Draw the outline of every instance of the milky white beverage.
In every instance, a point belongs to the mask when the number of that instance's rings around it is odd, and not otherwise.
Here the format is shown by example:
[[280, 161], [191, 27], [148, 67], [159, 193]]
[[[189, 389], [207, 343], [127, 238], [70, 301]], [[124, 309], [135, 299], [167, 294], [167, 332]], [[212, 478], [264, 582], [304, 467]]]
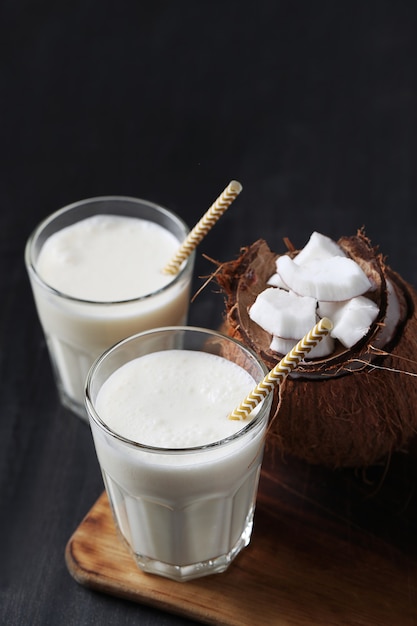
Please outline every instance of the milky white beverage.
[[[254, 355], [230, 339], [209, 331], [171, 328], [158, 330], [130, 338], [106, 354], [90, 372], [87, 393], [87, 405], [97, 453], [107, 491], [119, 530], [143, 570], [182, 580], [225, 570], [237, 553], [249, 542], [270, 400], [266, 401], [247, 422], [234, 421], [227, 418], [266, 373]], [[225, 354], [227, 358], [206, 352], [214, 337], [216, 349]], [[239, 366], [228, 358], [239, 360]]]
[[163, 273], [164, 267], [171, 259], [188, 233], [187, 227], [178, 217], [162, 208], [142, 200], [118, 197], [94, 198], [75, 204], [54, 214], [39, 226], [27, 244], [26, 261], [39, 316], [44, 330], [62, 401], [85, 418], [84, 389], [86, 376], [93, 361], [110, 346], [128, 336], [153, 327], [184, 324], [187, 316], [190, 284], [192, 276], [193, 256], [185, 263], [176, 277]]

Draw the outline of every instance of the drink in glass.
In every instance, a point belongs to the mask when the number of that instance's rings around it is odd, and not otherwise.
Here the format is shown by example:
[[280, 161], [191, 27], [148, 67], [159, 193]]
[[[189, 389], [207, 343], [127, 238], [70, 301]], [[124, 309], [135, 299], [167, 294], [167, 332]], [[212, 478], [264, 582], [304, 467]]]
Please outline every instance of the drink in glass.
[[187, 327], [154, 329], [124, 340], [109, 350], [93, 364], [87, 380], [86, 403], [97, 454], [114, 517], [120, 533], [142, 570], [182, 581], [225, 570], [250, 539], [267, 422], [272, 398], [268, 396], [245, 421], [233, 421], [227, 417], [266, 374], [265, 366], [252, 351], [230, 338], [210, 330]]
[[28, 240], [25, 252], [25, 260], [39, 316], [45, 335], [61, 400], [67, 406], [86, 419], [84, 400], [84, 386], [87, 373], [94, 360], [110, 346], [125, 337], [153, 327], [186, 324], [194, 259], [193, 253], [183, 263], [177, 275], [173, 276], [163, 272], [163, 268], [174, 254], [188, 233], [187, 225], [171, 211], [145, 200], [116, 196], [89, 199], [75, 203], [56, 212], [41, 223]]

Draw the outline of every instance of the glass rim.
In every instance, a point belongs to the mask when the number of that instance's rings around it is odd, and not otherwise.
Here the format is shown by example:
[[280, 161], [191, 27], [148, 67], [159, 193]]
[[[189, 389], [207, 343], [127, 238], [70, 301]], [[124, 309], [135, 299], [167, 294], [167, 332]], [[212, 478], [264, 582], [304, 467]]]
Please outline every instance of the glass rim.
[[263, 418], [264, 412], [272, 402], [272, 394], [270, 394], [259, 403], [260, 408], [253, 419], [235, 433], [224, 438], [207, 444], [196, 446], [171, 448], [144, 444], [137, 442], [117, 433], [104, 422], [96, 410], [90, 391], [93, 377], [100, 365], [114, 352], [124, 345], [144, 336], [170, 331], [196, 332], [226, 340], [236, 345], [245, 352], [260, 368], [264, 376], [268, 373], [268, 368], [253, 350], [238, 340], [221, 332], [197, 326], [167, 326], [151, 329], [137, 333], [118, 342], [109, 348], [96, 359], [89, 370], [85, 385], [85, 404], [88, 415], [101, 430], [112, 437], [135, 449], [154, 454], [183, 455], [212, 450], [229, 445], [247, 433], [255, 429]]
[[25, 248], [25, 262], [28, 271], [41, 286], [51, 294], [62, 299], [70, 301], [78, 304], [99, 306], [122, 305], [144, 301], [163, 293], [179, 282], [194, 259], [195, 255], [195, 250], [184, 260], [179, 270], [167, 284], [154, 291], [148, 293], [138, 297], [131, 298], [120, 300], [91, 300], [72, 296], [53, 287], [46, 282], [40, 275], [37, 270], [33, 257], [33, 251], [34, 243], [44, 229], [58, 217], [79, 207], [97, 202], [114, 201], [119, 201], [128, 202], [134, 204], [143, 204], [163, 214], [177, 222], [184, 230], [186, 236], [190, 231], [189, 227], [183, 219], [177, 214], [171, 210], [151, 201], [130, 196], [116, 195], [107, 195], [103, 196], [92, 197], [74, 202], [61, 208], [50, 214], [37, 225], [29, 236]]

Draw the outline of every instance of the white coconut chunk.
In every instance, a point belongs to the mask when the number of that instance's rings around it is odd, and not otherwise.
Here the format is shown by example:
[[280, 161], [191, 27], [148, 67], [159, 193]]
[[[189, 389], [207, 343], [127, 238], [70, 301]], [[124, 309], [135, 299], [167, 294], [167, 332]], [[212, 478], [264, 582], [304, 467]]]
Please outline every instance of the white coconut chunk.
[[[329, 334], [322, 338], [320, 342], [310, 351], [306, 357], [306, 359], [321, 358], [328, 356], [333, 353], [335, 341]], [[290, 352], [302, 337], [298, 339], [285, 339], [281, 337], [273, 336], [270, 346], [271, 350], [280, 354], [281, 355], [285, 355]]]
[[386, 280], [387, 290], [387, 307], [383, 325], [378, 332], [373, 342], [374, 347], [383, 348], [393, 337], [396, 330], [397, 326], [401, 319], [401, 311], [400, 302], [394, 287], [391, 281]]
[[[293, 260], [298, 266], [316, 260], [327, 258], [331, 258], [337, 256], [346, 257], [346, 254], [339, 245], [330, 238], [315, 231], [314, 231], [310, 237], [309, 241]], [[288, 290], [289, 288], [278, 272], [274, 273], [267, 282], [268, 285], [281, 288]]]
[[302, 265], [297, 265], [287, 254], [277, 258], [277, 269], [282, 279], [292, 291], [301, 296], [312, 297], [320, 301], [343, 301], [363, 294], [372, 288], [372, 283], [357, 263], [348, 257], [333, 257], [311, 261]]
[[281, 278], [279, 274], [277, 273], [276, 273], [271, 276], [267, 282], [268, 285], [271, 286], [287, 290], [288, 292], [288, 288], [287, 286]]
[[357, 296], [345, 302], [319, 302], [318, 312], [321, 317], [329, 317], [332, 321], [334, 326], [331, 332], [332, 337], [338, 339], [346, 348], [350, 348], [358, 342], [368, 331], [378, 314], [379, 308], [375, 302], [363, 296]]
[[297, 294], [277, 288], [270, 287], [259, 294], [248, 312], [251, 319], [265, 330], [271, 334], [286, 338], [296, 337], [298, 336], [302, 337], [316, 324], [316, 313], [317, 303], [314, 298], [297, 296]]
[[337, 243], [330, 238], [315, 231], [311, 235], [309, 240], [302, 250], [297, 255], [294, 259], [294, 261], [298, 266], [315, 260], [329, 258], [337, 256], [346, 257], [346, 254]]

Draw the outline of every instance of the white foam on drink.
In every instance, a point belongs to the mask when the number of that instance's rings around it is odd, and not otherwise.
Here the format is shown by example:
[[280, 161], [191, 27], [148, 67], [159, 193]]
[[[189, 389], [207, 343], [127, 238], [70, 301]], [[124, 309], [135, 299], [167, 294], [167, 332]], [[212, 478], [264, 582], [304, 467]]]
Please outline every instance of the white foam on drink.
[[182, 448], [200, 446], [223, 439], [235, 433], [245, 425], [241, 422], [228, 419], [230, 413], [257, 384], [252, 376], [242, 368], [229, 360], [207, 353], [185, 350], [167, 350], [146, 355], [129, 362], [114, 372], [100, 389], [96, 402], [97, 411], [103, 421], [115, 432], [129, 439], [145, 445], [170, 448]]
[[96, 215], [80, 221], [57, 232], [48, 238], [41, 249], [36, 268], [38, 273], [48, 285], [69, 296], [81, 299], [100, 302], [121, 301], [140, 297], [154, 292], [172, 281], [172, 276], [163, 273], [163, 269], [173, 256], [179, 247], [179, 242], [175, 236], [164, 228], [150, 221], [130, 217], [111, 215]]

